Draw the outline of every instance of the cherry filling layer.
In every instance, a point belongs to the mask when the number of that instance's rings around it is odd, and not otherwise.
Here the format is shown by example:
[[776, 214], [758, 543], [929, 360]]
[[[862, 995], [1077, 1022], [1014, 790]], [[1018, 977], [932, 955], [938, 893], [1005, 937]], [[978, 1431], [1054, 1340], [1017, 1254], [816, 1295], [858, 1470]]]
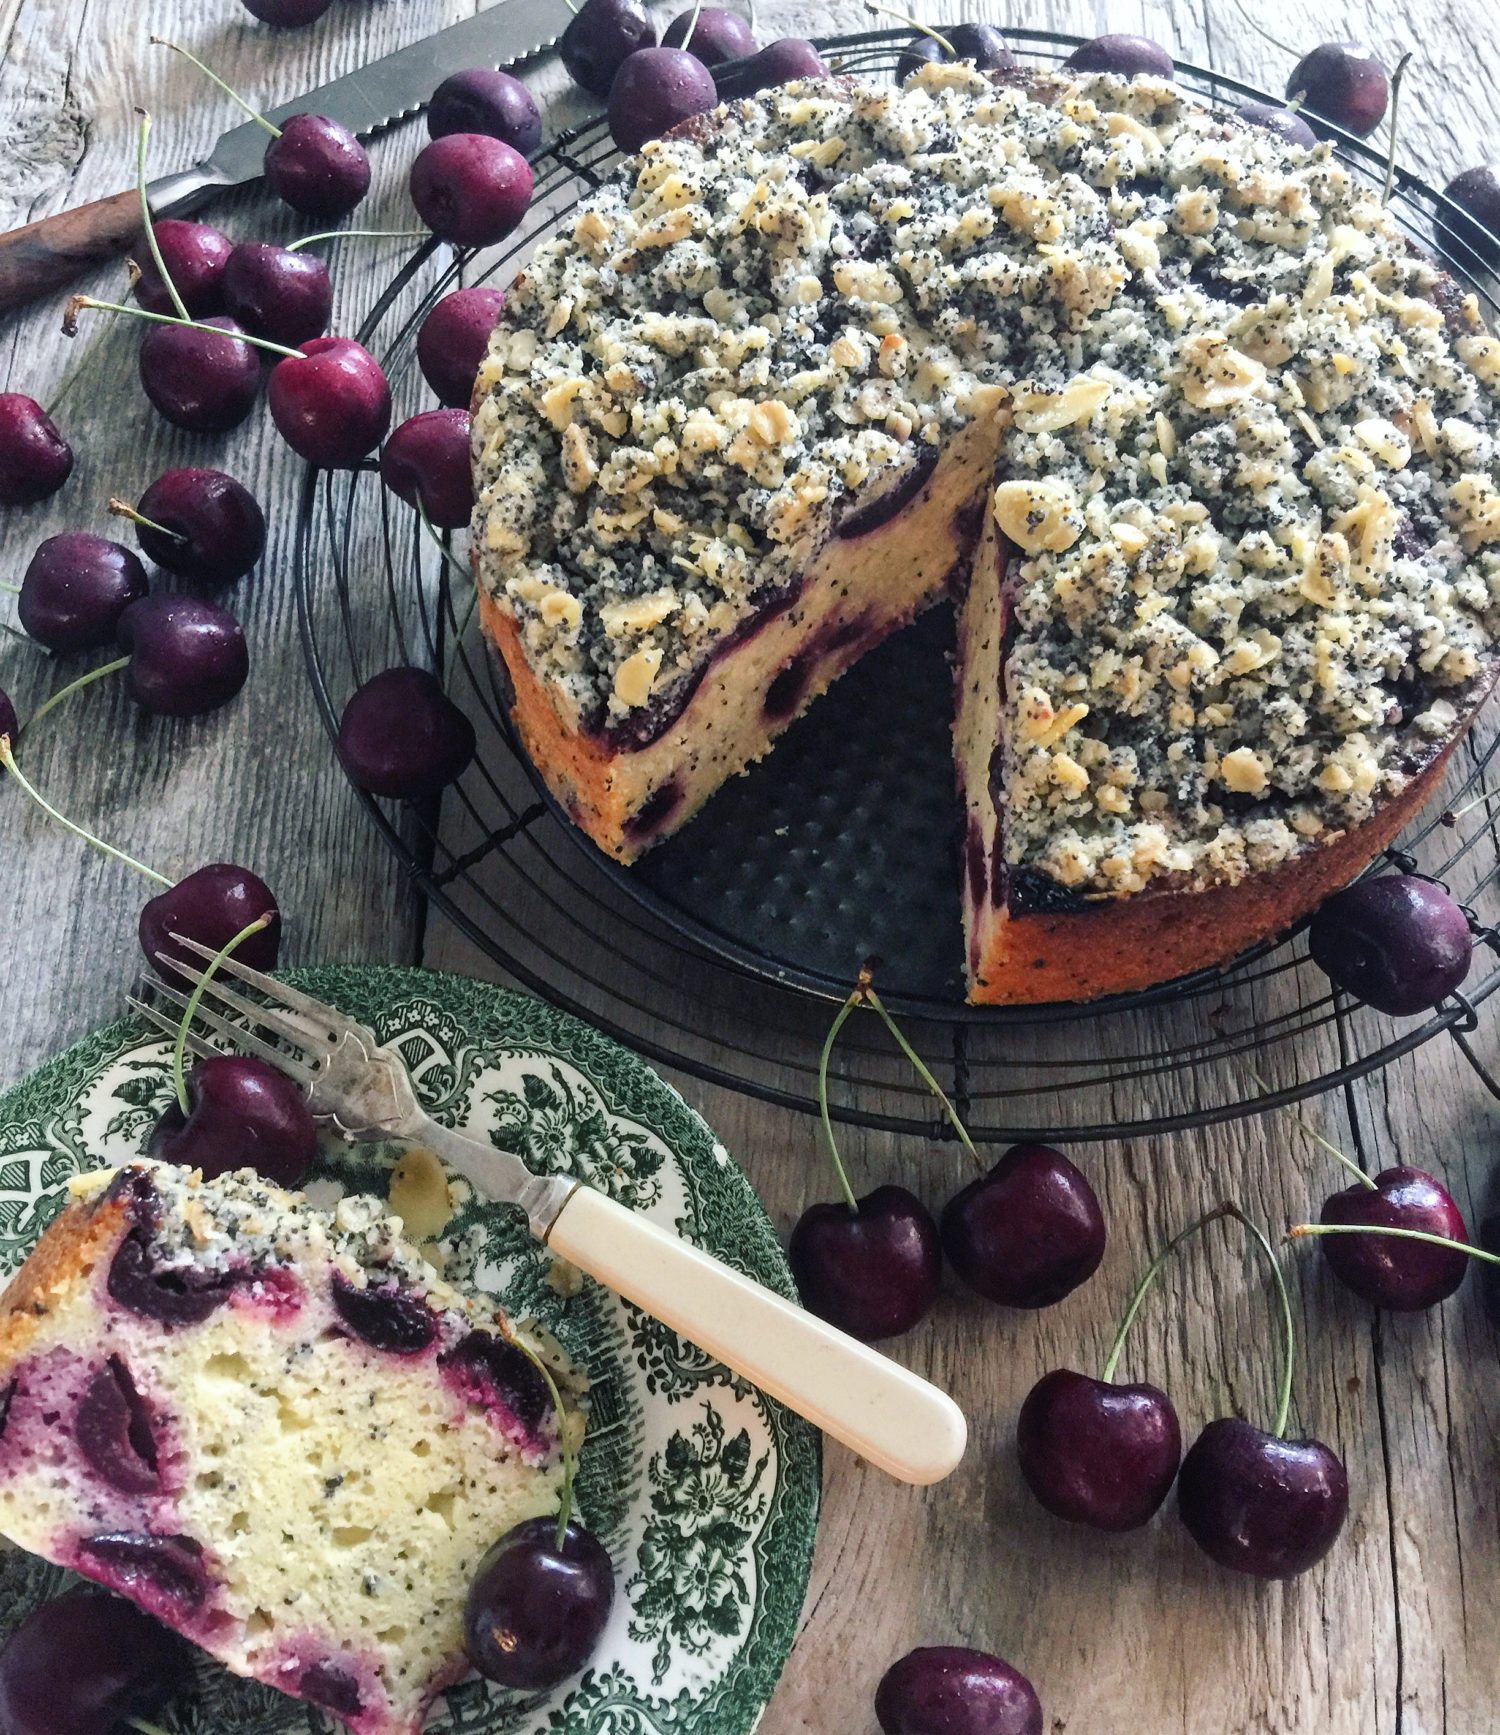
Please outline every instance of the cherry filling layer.
[[137, 1227], [121, 1243], [108, 1271], [107, 1290], [112, 1299], [127, 1311], [153, 1320], [168, 1329], [202, 1323], [227, 1301], [234, 1287], [248, 1278], [249, 1272], [215, 1272], [189, 1266], [169, 1267], [157, 1264], [147, 1231]]
[[437, 1336], [438, 1320], [426, 1303], [392, 1283], [377, 1289], [360, 1289], [336, 1277], [331, 1291], [335, 1310], [356, 1337], [379, 1351], [400, 1356], [415, 1356], [429, 1349]]
[[75, 1566], [89, 1577], [126, 1596], [153, 1615], [178, 1625], [201, 1611], [213, 1585], [203, 1547], [189, 1536], [118, 1530], [84, 1538], [77, 1541]]
[[151, 1412], [138, 1391], [127, 1367], [118, 1356], [112, 1356], [89, 1382], [75, 1412], [74, 1433], [81, 1454], [100, 1478], [125, 1494], [153, 1494], [161, 1492], [161, 1477], [155, 1428]]
[[439, 1366], [449, 1386], [463, 1400], [487, 1410], [493, 1423], [513, 1442], [532, 1451], [544, 1450], [547, 1444], [540, 1431], [553, 1406], [545, 1379], [527, 1355], [513, 1344], [490, 1333], [474, 1331], [439, 1358]]

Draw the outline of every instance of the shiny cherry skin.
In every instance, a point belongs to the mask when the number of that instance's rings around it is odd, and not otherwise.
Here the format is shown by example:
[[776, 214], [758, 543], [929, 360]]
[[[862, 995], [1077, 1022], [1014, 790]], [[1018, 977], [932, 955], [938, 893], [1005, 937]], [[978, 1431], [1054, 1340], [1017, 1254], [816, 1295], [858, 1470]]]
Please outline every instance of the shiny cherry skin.
[[930, 1647], [913, 1650], [890, 1667], [880, 1681], [875, 1698], [875, 1713], [883, 1735], [1042, 1735], [1044, 1725], [1041, 1705], [1030, 1681], [1001, 1658], [985, 1652], [961, 1647]]
[[457, 289], [440, 300], [427, 315], [419, 331], [416, 346], [417, 360], [425, 378], [444, 406], [470, 407], [476, 376], [505, 303], [504, 291], [484, 285]]
[[611, 134], [621, 151], [632, 152], [693, 116], [715, 107], [719, 97], [712, 74], [692, 53], [678, 49], [661, 47], [644, 49], [631, 56], [621, 67], [610, 90], [608, 113]]
[[449, 133], [430, 142], [412, 164], [410, 183], [411, 200], [423, 222], [441, 239], [457, 247], [478, 248], [496, 244], [512, 232], [527, 214], [533, 190], [533, 172], [523, 155], [502, 140], [484, 133]]
[[228, 312], [250, 333], [293, 348], [323, 334], [330, 321], [333, 303], [333, 286], [327, 263], [309, 252], [260, 242], [246, 242], [233, 248], [225, 271], [224, 298]]
[[1167, 1394], [1148, 1384], [1114, 1384], [1063, 1368], [1048, 1373], [1033, 1387], [1022, 1405], [1017, 1424], [1017, 1448], [1023, 1477], [1040, 1503], [1055, 1516], [1108, 1532], [1120, 1532], [1144, 1526], [1162, 1505], [1177, 1473], [1182, 1451], [1180, 1423]]
[[802, 79], [827, 78], [828, 69], [815, 47], [806, 39], [784, 38], [772, 42], [740, 66], [718, 74], [718, 92], [721, 98], [748, 95]]
[[956, 1273], [971, 1288], [988, 1299], [1012, 1307], [1039, 1308], [1055, 1304], [1093, 1274], [1103, 1256], [1107, 1234], [1097, 1198], [1084, 1175], [1062, 1153], [1043, 1145], [1020, 1145], [1005, 1153], [988, 1173], [970, 1183], [950, 1200], [941, 1217], [943, 1247]]
[[182, 935], [216, 952], [265, 913], [273, 912], [277, 919], [249, 937], [236, 949], [235, 957], [248, 966], [265, 972], [276, 968], [283, 926], [275, 897], [264, 881], [247, 869], [231, 863], [213, 863], [197, 869], [147, 902], [139, 917], [138, 936], [145, 957], [154, 967], [162, 955], [177, 959], [198, 970], [205, 960], [172, 942], [172, 934]]
[[13, 703], [8, 694], [0, 689], [0, 735], [14, 742], [19, 732], [18, 717]]
[[274, 26], [284, 28], [302, 28], [323, 16], [331, 8], [332, 0], [242, 0], [245, 9], [258, 19]]
[[1286, 1579], [1305, 1571], [1322, 1559], [1336, 1539], [1347, 1515], [1348, 1489], [1345, 1465], [1329, 1447], [1314, 1439], [1284, 1440], [1235, 1417], [1210, 1421], [1184, 1456], [1178, 1479], [1178, 1511], [1184, 1525], [1199, 1547], [1220, 1566], [1260, 1578]]
[[470, 412], [456, 407], [418, 413], [397, 427], [384, 444], [380, 466], [382, 482], [407, 504], [415, 507], [419, 500], [430, 521], [440, 529], [459, 529], [468, 526], [474, 502], [470, 454]]
[[[1012, 69], [1017, 64], [1015, 56], [999, 30], [987, 24], [961, 23], [940, 26], [938, 32], [952, 48], [954, 60], [973, 63], [980, 71]], [[914, 39], [903, 53], [897, 65], [897, 80], [904, 79], [927, 62], [949, 59], [944, 49], [931, 37], [924, 35]]]
[[662, 33], [661, 46], [681, 49], [688, 38], [688, 51], [710, 68], [728, 61], [740, 59], [755, 53], [755, 39], [748, 20], [739, 13], [716, 7], [701, 7], [694, 26], [692, 8], [678, 14]]
[[[1322, 1237], [1317, 1240], [1328, 1266], [1345, 1285], [1376, 1306], [1392, 1311], [1421, 1311], [1447, 1299], [1461, 1286], [1471, 1261], [1467, 1254], [1413, 1241], [1373, 1234]], [[1462, 1213], [1449, 1191], [1434, 1176], [1412, 1167], [1396, 1166], [1375, 1175], [1373, 1188], [1358, 1183], [1327, 1198], [1320, 1217], [1323, 1224], [1368, 1225], [1425, 1232], [1455, 1242], [1468, 1243], [1468, 1232]]]
[[46, 539], [37, 547], [23, 576], [17, 608], [19, 622], [28, 635], [53, 652], [68, 654], [100, 648], [114, 643], [122, 616], [129, 607], [149, 595], [147, 572], [138, 557], [127, 547], [89, 532], [72, 530]]
[[1363, 43], [1343, 41], [1320, 44], [1300, 61], [1286, 83], [1287, 100], [1302, 98], [1306, 109], [1361, 139], [1372, 133], [1386, 114], [1390, 91], [1388, 75], [1379, 59]]
[[584, 0], [559, 41], [559, 54], [569, 75], [581, 87], [597, 97], [607, 98], [619, 66], [633, 53], [656, 44], [656, 31], [640, 0]]
[[1064, 64], [1072, 70], [1087, 73], [1111, 73], [1128, 78], [1145, 76], [1169, 79], [1175, 77], [1175, 62], [1166, 49], [1151, 39], [1127, 34], [1106, 34], [1087, 41], [1075, 48]]
[[224, 586], [244, 577], [259, 560], [266, 542], [266, 522], [261, 508], [249, 490], [229, 475], [211, 468], [187, 467], [168, 471], [148, 486], [135, 508], [149, 522], [136, 524], [137, 538], [146, 555], [164, 569], [208, 586]]
[[56, 493], [71, 476], [75, 460], [72, 448], [43, 407], [34, 399], [20, 392], [0, 393], [0, 506], [34, 505]]
[[909, 1332], [931, 1309], [938, 1296], [941, 1274], [941, 1245], [933, 1218], [919, 1199], [902, 1187], [884, 1184], [859, 1200], [853, 1212], [844, 1201], [814, 1204], [797, 1221], [789, 1241], [788, 1259], [802, 1302], [808, 1310], [862, 1341], [871, 1342]]
[[544, 1516], [518, 1524], [492, 1547], [479, 1566], [464, 1607], [465, 1650], [472, 1664], [483, 1676], [509, 1689], [534, 1692], [550, 1688], [580, 1671], [594, 1653], [608, 1621], [614, 1598], [614, 1570], [607, 1551], [583, 1525], [570, 1521], [559, 1550], [556, 1519]]
[[413, 667], [396, 667], [377, 674], [357, 689], [345, 706], [336, 739], [336, 750], [352, 782], [365, 793], [393, 799], [414, 800], [434, 797], [462, 774], [474, 756], [476, 742], [473, 726], [431, 672]]
[[80, 1586], [34, 1609], [0, 1649], [0, 1727], [9, 1735], [108, 1735], [132, 1718], [153, 1718], [167, 1701], [188, 1686], [192, 1674], [191, 1649], [185, 1641], [124, 1599]]
[[170, 324], [154, 324], [144, 335], [139, 352], [139, 375], [147, 397], [161, 415], [175, 426], [194, 432], [224, 432], [241, 424], [253, 410], [260, 385], [261, 369], [256, 351], [242, 339], [240, 325], [225, 316], [214, 316], [204, 322], [213, 330]]
[[128, 693], [144, 709], [156, 715], [183, 717], [201, 716], [226, 705], [240, 692], [248, 675], [248, 652], [243, 630], [232, 614], [214, 604], [193, 596], [156, 594], [131, 604], [120, 617], [116, 642], [131, 659], [124, 673]]
[[1309, 948], [1313, 959], [1335, 984], [1382, 1012], [1403, 1017], [1432, 1009], [1468, 977], [1474, 940], [1463, 912], [1443, 888], [1414, 875], [1394, 873], [1361, 880], [1326, 901], [1313, 916], [1309, 932]]
[[503, 71], [483, 67], [453, 73], [438, 86], [426, 110], [429, 136], [434, 139], [454, 133], [483, 133], [501, 140], [524, 157], [532, 156], [541, 143], [543, 128], [539, 108], [525, 83]]
[[[233, 245], [229, 238], [211, 225], [167, 217], [154, 223], [155, 239], [171, 279], [192, 319], [199, 319], [225, 311], [224, 276]], [[138, 244], [134, 261], [140, 273], [133, 287], [136, 303], [151, 312], [173, 316], [177, 311], [145, 239]]]
[[338, 121], [319, 115], [297, 114], [280, 123], [280, 136], [272, 139], [266, 148], [263, 165], [266, 181], [283, 202], [302, 215], [327, 222], [338, 220], [358, 206], [368, 190], [371, 176], [369, 158], [355, 135]]
[[1459, 255], [1461, 264], [1472, 253], [1493, 269], [1500, 264], [1500, 164], [1488, 164], [1462, 171], [1444, 188], [1444, 196], [1459, 208], [1460, 215], [1440, 224], [1446, 237], [1458, 240], [1466, 250]]
[[947, 57], [942, 45], [933, 36], [922, 34], [915, 37], [906, 45], [897, 61], [896, 74], [898, 82], [903, 82], [926, 65], [945, 61]]
[[272, 371], [267, 396], [273, 421], [290, 447], [309, 462], [327, 468], [355, 468], [379, 443], [389, 427], [391, 408], [390, 385], [375, 358], [357, 342], [343, 337], [319, 337], [300, 345], [301, 356], [283, 358]]
[[273, 1185], [295, 1189], [305, 1178], [317, 1154], [317, 1129], [303, 1092], [292, 1080], [261, 1059], [227, 1055], [199, 1060], [186, 1079], [190, 1108], [186, 1116], [175, 1101], [166, 1109], [150, 1135], [146, 1153], [155, 1159], [202, 1171], [207, 1179], [248, 1168]]
[[1271, 132], [1287, 143], [1310, 149], [1318, 143], [1316, 134], [1301, 114], [1277, 105], [1250, 100], [1236, 110], [1241, 119]]

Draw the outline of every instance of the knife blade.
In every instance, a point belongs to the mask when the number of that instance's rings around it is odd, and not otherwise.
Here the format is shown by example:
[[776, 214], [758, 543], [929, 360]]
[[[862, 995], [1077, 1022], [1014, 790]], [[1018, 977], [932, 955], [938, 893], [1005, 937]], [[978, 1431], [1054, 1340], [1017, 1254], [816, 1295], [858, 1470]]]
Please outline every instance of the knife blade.
[[[296, 113], [316, 113], [338, 121], [363, 138], [424, 109], [436, 88], [449, 74], [479, 66], [508, 66], [546, 50], [556, 43], [571, 16], [561, 0], [501, 0], [487, 9], [265, 112], [274, 124]], [[187, 170], [154, 180], [147, 190], [153, 212], [161, 216], [194, 208], [216, 190], [259, 178], [267, 137], [265, 129], [252, 120], [225, 131], [208, 157]]]

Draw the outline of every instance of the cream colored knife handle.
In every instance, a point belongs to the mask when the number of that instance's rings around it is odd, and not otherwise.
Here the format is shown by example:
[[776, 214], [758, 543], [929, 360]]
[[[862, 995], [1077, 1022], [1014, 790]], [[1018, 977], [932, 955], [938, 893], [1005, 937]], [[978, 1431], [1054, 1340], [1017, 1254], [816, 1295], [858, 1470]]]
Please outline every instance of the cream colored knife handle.
[[948, 1476], [964, 1455], [967, 1427], [963, 1413], [946, 1392], [596, 1190], [580, 1186], [566, 1202], [546, 1241], [560, 1255], [891, 1475], [911, 1484], [927, 1485]]

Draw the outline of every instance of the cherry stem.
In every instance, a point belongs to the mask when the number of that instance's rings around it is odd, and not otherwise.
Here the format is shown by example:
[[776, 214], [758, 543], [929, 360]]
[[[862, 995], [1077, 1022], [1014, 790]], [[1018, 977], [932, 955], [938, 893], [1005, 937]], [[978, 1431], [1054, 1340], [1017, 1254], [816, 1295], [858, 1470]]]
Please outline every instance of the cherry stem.
[[1381, 199], [1383, 205], [1389, 204], [1394, 188], [1396, 171], [1397, 129], [1400, 96], [1404, 75], [1414, 53], [1409, 51], [1402, 55], [1392, 76], [1388, 150], [1385, 179]]
[[682, 52], [687, 52], [699, 19], [702, 4], [702, 0], [695, 0], [693, 11], [681, 47]]
[[985, 1172], [983, 1162], [960, 1116], [940, 1084], [907, 1039], [870, 984], [865, 982], [862, 988], [863, 998], [879, 1015], [889, 1031], [922, 1080], [937, 1099], [965, 1149], [972, 1159], [981, 1175]]
[[424, 238], [430, 235], [430, 230], [390, 231], [374, 229], [349, 229], [351, 230], [324, 232], [304, 237], [288, 243], [285, 251], [294, 252], [315, 243], [353, 238]]
[[173, 324], [183, 328], [198, 330], [235, 339], [283, 358], [301, 359], [305, 353], [241, 331], [233, 332], [199, 321], [151, 312], [143, 308], [126, 306], [83, 295], [73, 297], [66, 305], [63, 322], [63, 332], [70, 337], [76, 335], [77, 313], [81, 310], [98, 310], [159, 323]]
[[118, 672], [130, 664], [130, 656], [122, 656], [104, 664], [78, 677], [47, 699], [25, 723], [25, 730], [30, 732], [52, 710], [78, 691]]
[[180, 532], [176, 532], [145, 516], [127, 502], [117, 497], [111, 497], [107, 503], [108, 510], [113, 514], [127, 519], [139, 526], [153, 530], [176, 541], [183, 541], [187, 540]]
[[860, 1003], [865, 991], [862, 985], [856, 988], [837, 1013], [826, 1036], [820, 1056], [818, 1072], [818, 1100], [821, 1119], [830, 1155], [834, 1164], [842, 1191], [851, 1213], [857, 1213], [858, 1205], [839, 1151], [833, 1129], [828, 1100], [828, 1067], [835, 1041], [845, 1022]]
[[914, 18], [892, 7], [875, 4], [873, 0], [865, 0], [866, 9], [873, 14], [890, 17], [937, 42], [947, 56], [951, 59], [958, 58], [951, 42], [937, 31]]
[[135, 870], [163, 888], [170, 888], [173, 882], [145, 864], [91, 834], [62, 814], [48, 803], [22, 773], [14, 757], [9, 737], [0, 734], [0, 763], [27, 795], [42, 811], [68, 831], [103, 854]]
[[128, 1727], [136, 1731], [141, 1735], [167, 1735], [167, 1731], [157, 1725], [138, 1717], [130, 1717], [124, 1720]]
[[[1285, 1112], [1311, 1140], [1327, 1152], [1364, 1186], [1376, 1191], [1376, 1183], [1365, 1171], [1322, 1135], [1291, 1105], [1286, 1105]], [[1272, 1087], [1252, 1068], [1247, 1065], [1245, 1070], [1254, 1083], [1262, 1090], [1269, 1093]]]
[[1330, 1224], [1303, 1223], [1292, 1226], [1287, 1232], [1287, 1240], [1334, 1235], [1372, 1234], [1427, 1243], [1435, 1246], [1457, 1250], [1470, 1257], [1492, 1265], [1500, 1266], [1500, 1256], [1468, 1242], [1427, 1232], [1378, 1225]]
[[221, 947], [199, 975], [185, 1006], [179, 1025], [173, 1051], [172, 1076], [178, 1103], [184, 1116], [191, 1113], [185, 1078], [185, 1053], [190, 1026], [210, 982], [222, 964], [247, 938], [265, 929], [275, 918], [275, 912], [269, 910], [247, 925]]
[[152, 35], [149, 39], [152, 45], [165, 46], [188, 61], [206, 76], [238, 105], [253, 120], [274, 137], [281, 137], [281, 130], [262, 115], [221, 77], [187, 49], [167, 39]]
[[0, 590], [19, 595], [21, 592], [21, 586], [12, 583], [8, 581], [0, 580]]
[[1251, 1237], [1269, 1265], [1277, 1291], [1283, 1327], [1283, 1358], [1277, 1394], [1277, 1413], [1273, 1431], [1278, 1438], [1284, 1438], [1290, 1415], [1295, 1347], [1295, 1325], [1290, 1296], [1277, 1254], [1264, 1230], [1237, 1204], [1229, 1204], [1225, 1214], [1233, 1217]]
[[1293, 115], [1297, 114], [1305, 103], [1307, 94], [1305, 90], [1297, 92], [1286, 104], [1286, 112]]
[[422, 526], [447, 564], [468, 584], [473, 582], [473, 573], [462, 563], [443, 539], [442, 534], [432, 522], [419, 492], [417, 498], [416, 507]]
[[576, 1474], [576, 1448], [573, 1434], [555, 1378], [539, 1354], [518, 1339], [511, 1338], [511, 1342], [530, 1360], [545, 1382], [558, 1419], [558, 1433], [563, 1462], [563, 1478], [556, 1535], [556, 1551], [560, 1553], [565, 1545], [567, 1527], [572, 1515]]
[[1127, 1335], [1148, 1293], [1160, 1271], [1180, 1245], [1211, 1223], [1231, 1215], [1231, 1205], [1224, 1203], [1210, 1210], [1173, 1236], [1149, 1264], [1131, 1296], [1117, 1329], [1101, 1374], [1101, 1381], [1107, 1384], [1113, 1380]]
[[1489, 803], [1495, 799], [1498, 792], [1481, 793], [1459, 808], [1446, 810], [1440, 816], [1439, 822], [1446, 827], [1453, 827], [1460, 818], [1477, 807], [1487, 807]]
[[188, 310], [166, 266], [157, 238], [147, 192], [147, 174], [148, 147], [152, 123], [150, 112], [138, 107], [135, 111], [140, 116], [137, 156], [137, 178], [143, 228], [153, 261], [178, 316], [184, 320], [189, 318]]

